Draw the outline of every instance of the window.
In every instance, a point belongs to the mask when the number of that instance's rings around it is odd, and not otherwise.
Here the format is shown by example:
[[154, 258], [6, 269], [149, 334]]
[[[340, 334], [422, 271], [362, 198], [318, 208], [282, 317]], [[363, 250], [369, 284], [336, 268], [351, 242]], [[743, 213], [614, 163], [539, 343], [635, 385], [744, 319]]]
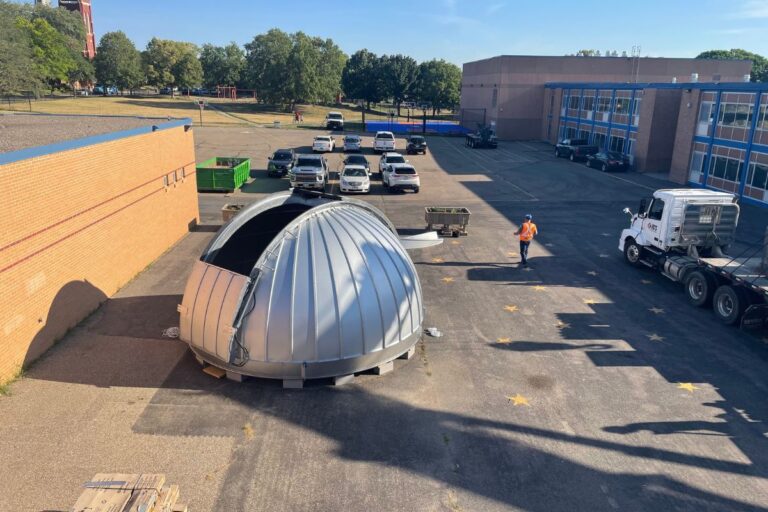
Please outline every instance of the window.
[[590, 132], [587, 130], [580, 130], [578, 135], [579, 139], [588, 140], [589, 140]]
[[721, 156], [713, 156], [710, 165], [710, 176], [734, 182], [740, 182], [743, 164], [740, 160]]
[[711, 123], [713, 119], [713, 103], [709, 102], [703, 102], [700, 107], [698, 123]]
[[592, 96], [584, 96], [582, 99], [582, 109], [586, 111], [593, 111], [594, 109], [594, 97]]
[[184, 167], [181, 168], [181, 173], [182, 179], [186, 178], [186, 171]]
[[636, 116], [640, 114], [640, 107], [642, 98], [635, 97], [632, 101], [631, 115]]
[[614, 113], [619, 114], [625, 114], [629, 113], [630, 101], [628, 98], [616, 98], [614, 105]]
[[754, 162], [750, 164], [748, 177], [746, 183], [752, 187], [768, 190], [768, 166], [758, 164]]
[[764, 130], [768, 130], [768, 106], [762, 105], [759, 110], [758, 118], [757, 123], [757, 129]]
[[754, 107], [751, 105], [746, 104], [724, 103], [720, 106], [719, 120], [718, 123], [722, 126], [727, 126], [746, 127], [751, 125]]
[[609, 150], [618, 152], [622, 153], [624, 149], [625, 139], [624, 137], [611, 136], [610, 139]]
[[605, 146], [605, 142], [607, 137], [605, 134], [601, 133], [595, 133], [593, 136], [593, 145], [595, 145], [600, 149], [604, 148]]
[[561, 108], [564, 109], [566, 108], [568, 99], [568, 96], [566, 91], [563, 91], [562, 93]]
[[168, 175], [164, 175], [163, 178], [163, 183], [164, 187], [168, 187], [169, 185], [169, 179]]
[[700, 177], [703, 170], [703, 165], [704, 161], [705, 153], [698, 151], [694, 151], [692, 156], [690, 168], [689, 180], [696, 183], [700, 183]]
[[600, 112], [606, 112], [610, 111], [611, 102], [611, 98], [609, 97], [604, 97], [602, 96], [598, 98], [597, 105], [597, 111]]
[[571, 109], [578, 110], [580, 105], [581, 99], [578, 95], [574, 95], [569, 97], [569, 109]]
[[649, 210], [648, 215], [648, 219], [652, 220], [656, 220], [660, 221], [662, 218], [664, 207], [664, 201], [660, 199], [654, 199]]

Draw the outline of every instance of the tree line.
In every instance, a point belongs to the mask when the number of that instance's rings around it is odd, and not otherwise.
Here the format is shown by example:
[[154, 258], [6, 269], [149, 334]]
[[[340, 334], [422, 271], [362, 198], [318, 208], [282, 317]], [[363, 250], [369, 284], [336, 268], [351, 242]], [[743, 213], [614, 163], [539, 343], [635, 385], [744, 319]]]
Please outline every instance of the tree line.
[[117, 31], [104, 34], [99, 41], [95, 60], [91, 63], [82, 56], [84, 29], [78, 14], [63, 9], [15, 4], [0, 0], [0, 94], [40, 90], [43, 84], [51, 88], [94, 82], [117, 87], [122, 93], [134, 91], [144, 86], [182, 88], [227, 86], [254, 90], [260, 100], [269, 104], [292, 106], [298, 103], [333, 103], [342, 98], [364, 102], [369, 107], [384, 100], [393, 100], [400, 115], [400, 107], [405, 101], [428, 105], [435, 110], [455, 107], [459, 101], [461, 72], [458, 67], [443, 60], [432, 60], [420, 63], [406, 55], [377, 55], [363, 48], [348, 57], [333, 40], [314, 37], [300, 31], [290, 34], [278, 29], [257, 35], [242, 48], [234, 42], [224, 46], [205, 44], [199, 47], [191, 43], [153, 38], [141, 52], [124, 32]]

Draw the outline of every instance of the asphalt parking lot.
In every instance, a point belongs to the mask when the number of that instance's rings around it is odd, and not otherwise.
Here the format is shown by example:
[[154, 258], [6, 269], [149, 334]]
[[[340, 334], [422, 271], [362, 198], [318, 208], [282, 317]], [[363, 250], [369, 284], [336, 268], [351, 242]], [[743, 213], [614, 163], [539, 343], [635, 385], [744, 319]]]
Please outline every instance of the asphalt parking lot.
[[[319, 381], [299, 391], [283, 390], [277, 382], [252, 380], [239, 384], [205, 375], [182, 342], [161, 337], [162, 329], [178, 324], [177, 308], [189, 269], [221, 222], [220, 209], [224, 203], [246, 203], [287, 187], [287, 180], [265, 177], [266, 155], [281, 147], [307, 148], [315, 132], [303, 129], [195, 128], [198, 161], [214, 156], [252, 156], [253, 180], [233, 194], [200, 194], [201, 225], [66, 337], [0, 400], [0, 452], [5, 476], [0, 480], [0, 510], [67, 510], [79, 493], [79, 485], [97, 472], [162, 472], [181, 487], [182, 498], [192, 510], [295, 511], [325, 510], [492, 511], [759, 511], [768, 510], [768, 378], [768, 351], [760, 338], [717, 324], [709, 311], [691, 308], [677, 285], [654, 273], [629, 267], [617, 249], [618, 233], [629, 221], [620, 210], [668, 183], [632, 173], [611, 175], [555, 158], [547, 144], [502, 142], [498, 150], [469, 150], [458, 139], [429, 137], [429, 154], [409, 157], [421, 176], [421, 193], [387, 194], [377, 181], [367, 199], [384, 211], [399, 229], [424, 229], [423, 206], [467, 206], [472, 212], [469, 236], [447, 240], [440, 246], [413, 252], [426, 299], [426, 324], [442, 330], [442, 338], [425, 337], [411, 361], [396, 361], [395, 372], [382, 376], [362, 375], [340, 388]], [[514, 231], [525, 213], [532, 214], [541, 234], [531, 247], [531, 267], [519, 268]], [[768, 220], [767, 211], [745, 207], [739, 238], [743, 242], [759, 239]], [[331, 169], [339, 169], [342, 155], [328, 155]], [[368, 151], [373, 168], [379, 160]]]

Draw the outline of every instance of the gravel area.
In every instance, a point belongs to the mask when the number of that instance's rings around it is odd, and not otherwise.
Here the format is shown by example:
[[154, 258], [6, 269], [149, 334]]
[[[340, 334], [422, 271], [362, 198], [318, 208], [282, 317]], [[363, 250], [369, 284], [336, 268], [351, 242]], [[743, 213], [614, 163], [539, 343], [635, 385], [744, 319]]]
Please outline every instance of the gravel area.
[[0, 153], [50, 144], [118, 131], [131, 129], [156, 123], [156, 120], [126, 117], [74, 116], [58, 115], [54, 116], [37, 114], [0, 114]]

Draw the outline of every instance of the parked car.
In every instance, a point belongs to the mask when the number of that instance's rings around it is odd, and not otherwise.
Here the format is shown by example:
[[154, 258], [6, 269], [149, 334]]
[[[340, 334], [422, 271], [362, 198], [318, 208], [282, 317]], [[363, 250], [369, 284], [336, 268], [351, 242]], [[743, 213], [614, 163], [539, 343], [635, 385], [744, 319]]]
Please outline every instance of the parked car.
[[268, 176], [284, 176], [290, 172], [293, 167], [295, 156], [294, 149], [278, 149], [269, 157], [268, 168]]
[[406, 163], [390, 164], [382, 174], [382, 180], [384, 187], [392, 191], [403, 191], [407, 189], [413, 190], [417, 194], [420, 189], [420, 179], [415, 169], [412, 165]]
[[396, 147], [396, 141], [393, 133], [388, 131], [380, 131], [375, 134], [373, 145], [374, 152], [395, 151]]
[[171, 95], [176, 92], [178, 92], [178, 87], [172, 87], [174, 88], [168, 87], [164, 87], [160, 89], [159, 94], [164, 95]]
[[343, 193], [358, 192], [366, 194], [370, 192], [370, 179], [367, 171], [363, 165], [347, 165], [344, 168], [340, 176], [340, 191]]
[[586, 166], [599, 169], [604, 172], [609, 171], [624, 171], [628, 169], [629, 165], [629, 161], [628, 157], [619, 152], [609, 151], [603, 151], [592, 155], [588, 155], [586, 159]]
[[394, 164], [403, 164], [408, 163], [404, 156], [398, 153], [394, 152], [389, 152], [383, 154], [380, 159], [379, 164], [379, 172], [383, 172], [389, 165]]
[[325, 121], [325, 125], [327, 129], [334, 130], [344, 130], [344, 119], [342, 114], [338, 112], [329, 112], [326, 116]]
[[416, 154], [421, 153], [426, 154], [427, 150], [427, 144], [426, 140], [423, 136], [417, 135], [413, 135], [409, 137], [406, 148], [406, 154]]
[[555, 146], [555, 157], [565, 157], [573, 161], [584, 159], [589, 155], [596, 154], [600, 149], [594, 145], [590, 145], [587, 139], [564, 139]]
[[293, 188], [307, 188], [324, 190], [327, 183], [329, 174], [327, 161], [323, 156], [308, 154], [298, 154], [293, 167], [289, 172], [290, 186]]
[[335, 140], [332, 136], [324, 135], [314, 137], [312, 148], [313, 152], [333, 152], [335, 148]]
[[345, 157], [343, 162], [345, 166], [348, 165], [359, 165], [364, 167], [369, 175], [371, 174], [370, 163], [364, 155], [360, 154], [352, 154]]
[[343, 152], [352, 151], [362, 151], [362, 140], [360, 136], [356, 135], [348, 135], [343, 138]]

